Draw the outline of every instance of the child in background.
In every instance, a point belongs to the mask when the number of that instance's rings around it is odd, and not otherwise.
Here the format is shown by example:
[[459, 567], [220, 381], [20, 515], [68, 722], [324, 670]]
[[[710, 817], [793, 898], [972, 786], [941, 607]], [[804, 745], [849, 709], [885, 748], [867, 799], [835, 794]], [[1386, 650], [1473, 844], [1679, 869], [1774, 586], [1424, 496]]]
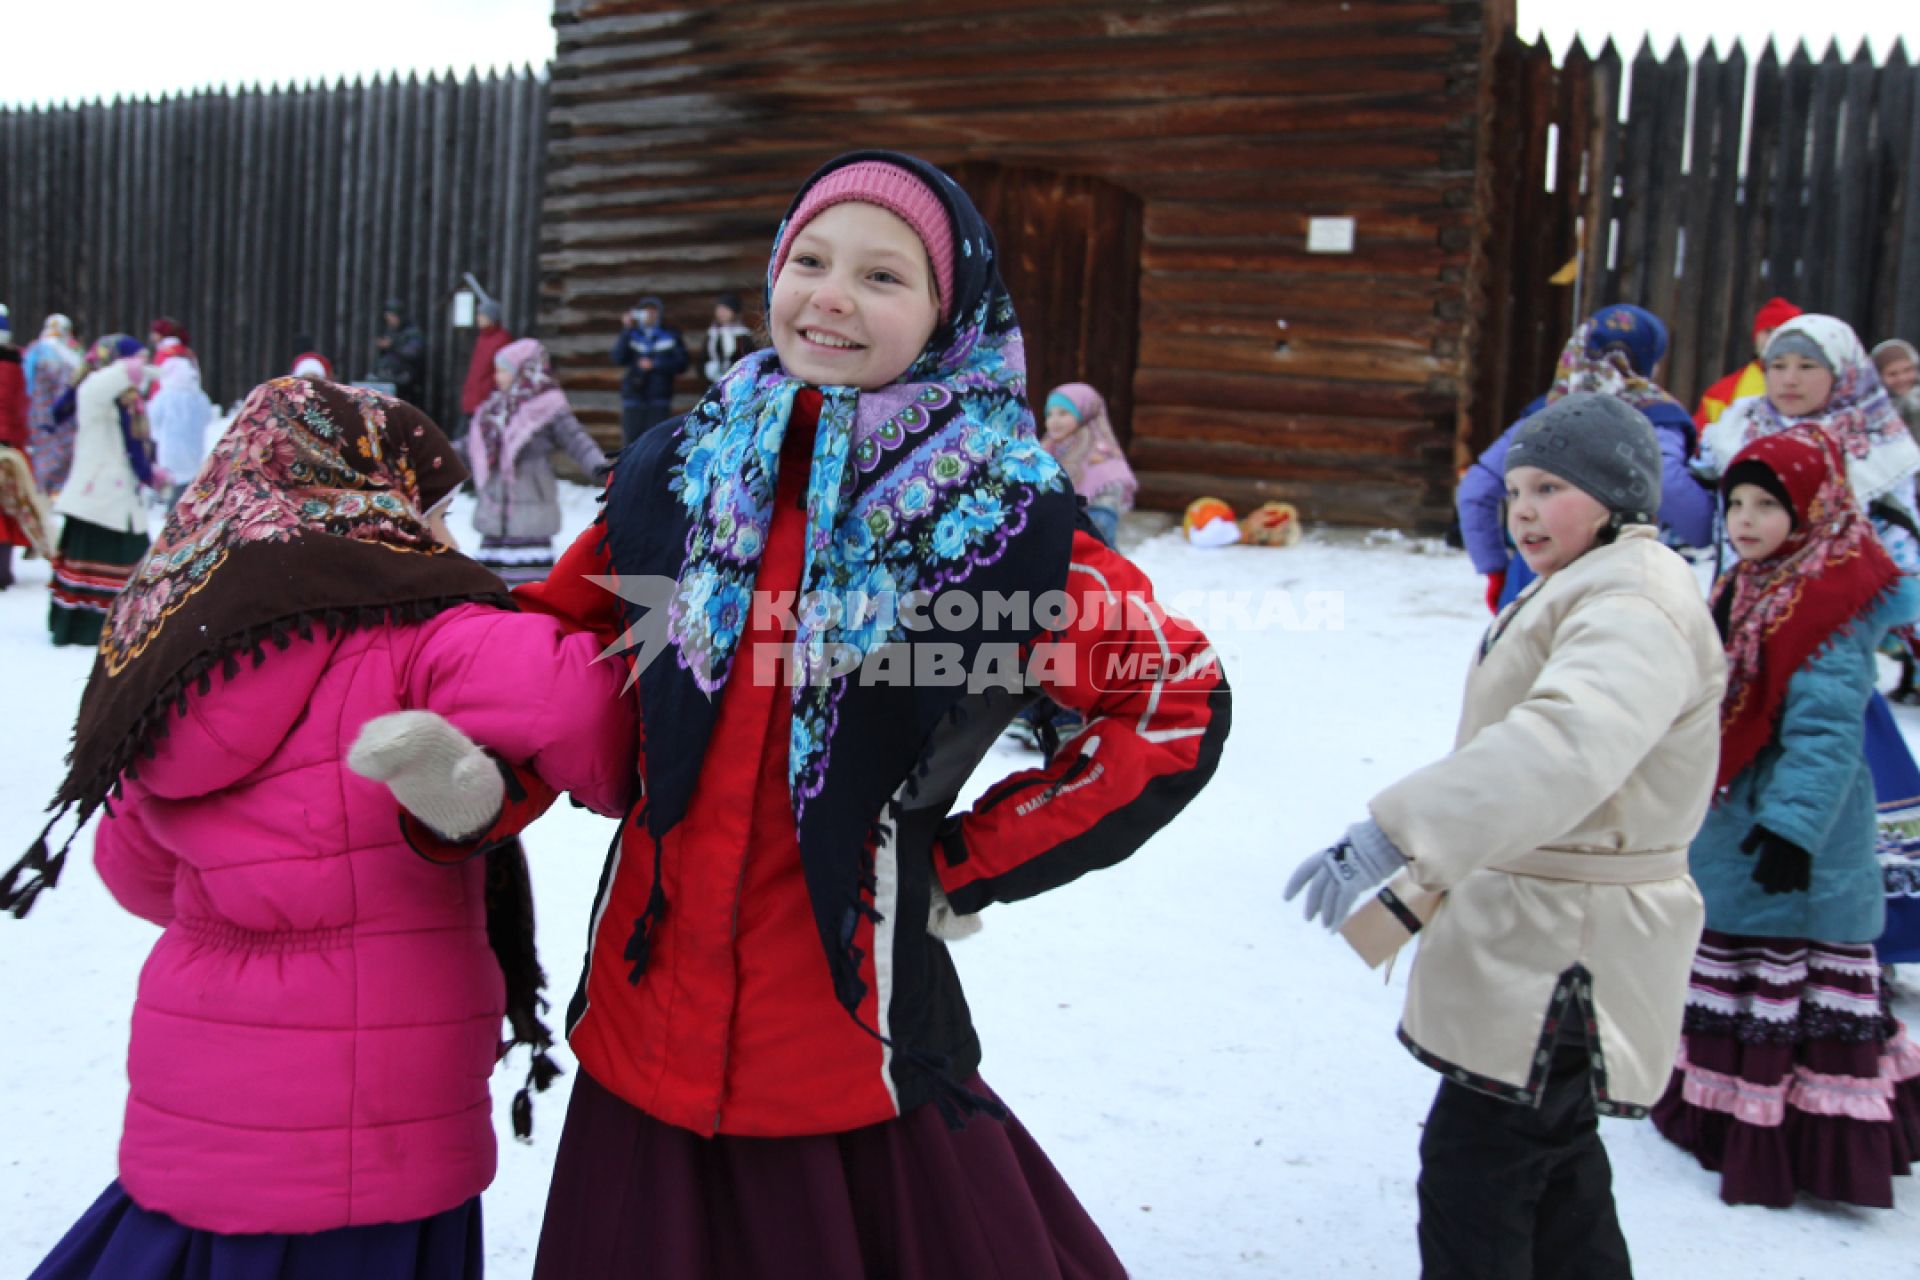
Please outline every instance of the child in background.
[[1695, 414], [1695, 424], [1703, 433], [1713, 426], [1726, 411], [1741, 400], [1765, 393], [1765, 352], [1774, 332], [1790, 321], [1804, 314], [1801, 308], [1785, 298], [1776, 296], [1760, 306], [1753, 317], [1752, 340], [1753, 360], [1713, 383], [1702, 395]]
[[1285, 895], [1308, 889], [1307, 914], [1335, 929], [1364, 891], [1400, 873], [1366, 912], [1402, 921], [1399, 940], [1420, 929], [1399, 1037], [1417, 1059], [1443, 1075], [1421, 1142], [1419, 1241], [1426, 1280], [1559, 1274], [1625, 1278], [1631, 1272], [1595, 1114], [1643, 1116], [1664, 1087], [1703, 913], [1685, 854], [1710, 800], [1725, 660], [1689, 565], [1658, 541], [1653, 523], [1661, 502], [1662, 450], [1647, 419], [1613, 395], [1569, 394], [1525, 421], [1505, 453], [1509, 530], [1537, 579], [1490, 627], [1469, 676], [1454, 753], [1381, 792], [1343, 840], [1299, 866]]
[[12, 557], [17, 546], [27, 553], [51, 560], [51, 515], [33, 477], [31, 467], [24, 453], [8, 445], [0, 444], [0, 591], [14, 584]]
[[55, 407], [84, 370], [85, 354], [75, 337], [71, 319], [58, 313], [47, 316], [40, 337], [26, 349], [23, 366], [30, 398], [30, 437], [28, 448], [36, 482], [47, 496], [57, 495], [71, 465], [73, 420], [69, 417], [62, 429], [56, 429]]
[[147, 404], [147, 414], [154, 441], [162, 496], [170, 509], [179, 495], [193, 481], [207, 453], [206, 431], [213, 420], [213, 405], [202, 388], [200, 373], [195, 360], [175, 357], [157, 367], [158, 390]]
[[[1112, 1249], [1036, 1143], [979, 1079], [981, 1049], [945, 941], [990, 903], [1027, 898], [1126, 857], [1186, 804], [1213, 771], [1228, 727], [1227, 687], [1197, 630], [1157, 608], [1140, 571], [1082, 530], [1064, 476], [1034, 438], [1020, 333], [984, 220], [947, 175], [909, 156], [865, 151], [833, 160], [807, 181], [782, 222], [767, 278], [771, 349], [748, 355], [686, 416], [644, 436], [615, 463], [602, 524], [583, 533], [546, 581], [516, 594], [619, 647], [667, 648], [636, 672], [645, 803], [623, 827], [593, 912], [587, 969], [567, 1019], [580, 1064], [534, 1275], [566, 1280], [658, 1276], [1081, 1280], [1125, 1274]], [[963, 783], [1023, 699], [1038, 688], [1089, 716], [1077, 750], [1000, 782], [971, 812], [949, 813]], [[930, 640], [964, 673], [989, 651], [1055, 660], [998, 688], [881, 673], [888, 660], [927, 657]], [[960, 600], [1064, 598], [1074, 605], [1060, 632], [935, 607], [909, 630], [905, 601], [921, 590]]]
[[1920, 585], [1899, 573], [1854, 502], [1837, 446], [1812, 425], [1761, 437], [1738, 453], [1722, 477], [1728, 537], [1740, 558], [1715, 586], [1712, 607], [1729, 655], [1730, 675], [1721, 715], [1720, 795], [1691, 848], [1691, 868], [1706, 901], [1706, 929], [1693, 970], [1683, 1041], [1671, 1083], [1653, 1116], [1660, 1131], [1721, 1176], [1721, 1197], [1730, 1204], [1790, 1205], [1798, 1192], [1870, 1207], [1893, 1207], [1891, 1179], [1920, 1151], [1920, 1057], [1886, 1003], [1873, 943], [1883, 926], [1884, 902], [1875, 850], [1874, 785], [1863, 749], [1862, 724], [1877, 672], [1875, 650], [1890, 628], [1920, 613]]
[[[1916, 525], [1915, 473], [1920, 470], [1920, 445], [1897, 411], [1870, 358], [1850, 325], [1834, 317], [1810, 313], [1788, 320], [1774, 332], [1764, 352], [1764, 394], [1739, 401], [1703, 434], [1699, 470], [1718, 479], [1736, 454], [1759, 439], [1803, 426], [1817, 429], [1836, 446], [1855, 502], [1895, 566], [1907, 574], [1920, 573], [1920, 526]], [[1904, 900], [1916, 886], [1915, 860], [1920, 857], [1920, 770], [1884, 696], [1874, 688], [1866, 701], [1864, 749], [1872, 771], [1878, 815], [1878, 849], [1886, 870], [1887, 892]], [[1890, 922], [1896, 936], [1882, 939], [1882, 952], [1910, 960], [1920, 953], [1920, 919], [1903, 900]], [[1893, 639], [1906, 648], [1916, 644], [1916, 628], [1910, 623], [1894, 628]]]
[[1561, 353], [1553, 386], [1463, 474], [1455, 499], [1462, 536], [1475, 569], [1486, 577], [1486, 602], [1491, 612], [1506, 606], [1532, 579], [1525, 557], [1509, 549], [1503, 534], [1501, 508], [1504, 492], [1504, 457], [1508, 446], [1530, 415], [1572, 393], [1599, 393], [1614, 396], [1643, 414], [1655, 429], [1662, 456], [1662, 500], [1656, 515], [1661, 536], [1672, 545], [1706, 547], [1711, 543], [1713, 506], [1710, 494], [1688, 471], [1696, 443], [1696, 427], [1684, 407], [1655, 382], [1655, 374], [1670, 345], [1667, 327], [1657, 316], [1639, 307], [1623, 304], [1600, 309], [1578, 327]]
[[[507, 805], [504, 775], [447, 721], [487, 739], [505, 762], [609, 815], [625, 809], [633, 775], [622, 759], [635, 728], [614, 667], [595, 663], [598, 644], [545, 618], [511, 611], [501, 581], [448, 546], [438, 510], [465, 475], [444, 436], [418, 411], [375, 393], [292, 377], [258, 387], [169, 518], [155, 551], [114, 605], [80, 710], [69, 771], [55, 804], [85, 820], [115, 796], [95, 840], [95, 867], [122, 905], [163, 928], [144, 967], [132, 1018], [127, 1109], [117, 1178], [34, 1273], [36, 1280], [315, 1277], [478, 1277], [483, 1258], [478, 1197], [494, 1176], [495, 1146], [488, 1086], [507, 1014], [519, 1043], [543, 1039], [524, 861], [507, 850], [446, 868], [409, 852], [395, 806], [399, 794], [443, 837], [472, 836]], [[0, 884], [0, 905], [22, 915], [62, 869], [45, 838]], [[420, 743], [472, 787], [459, 798], [383, 763], [398, 749]]]
[[679, 330], [663, 322], [664, 304], [657, 296], [647, 296], [622, 318], [622, 330], [611, 352], [612, 363], [621, 367], [622, 429], [625, 442], [629, 444], [670, 416], [675, 378], [688, 367], [689, 357]]
[[1883, 341], [1872, 349], [1871, 357], [1884, 387], [1910, 431], [1920, 424], [1920, 354], [1911, 343], [1897, 338]]
[[1836, 317], [1805, 313], [1775, 329], [1766, 348], [1764, 362], [1765, 393], [1738, 401], [1702, 434], [1697, 471], [1718, 480], [1737, 453], [1756, 440], [1802, 424], [1817, 427], [1839, 448], [1855, 500], [1896, 565], [1909, 574], [1920, 570], [1920, 532], [1916, 531], [1915, 473], [1920, 471], [1920, 444], [1903, 421], [1854, 329]]
[[[1104, 399], [1088, 384], [1074, 383], [1055, 388], [1046, 401], [1043, 444], [1066, 473], [1077, 495], [1086, 501], [1086, 513], [1099, 536], [1109, 547], [1117, 546], [1119, 517], [1132, 508], [1136, 482], [1108, 422]], [[1008, 736], [1051, 761], [1061, 745], [1079, 731], [1085, 721], [1079, 713], [1044, 697], [1024, 709], [1008, 727]]]
[[1088, 515], [1108, 546], [1115, 546], [1120, 517], [1132, 509], [1137, 483], [1112, 429], [1102, 395], [1087, 383], [1070, 383], [1055, 388], [1046, 399], [1044, 445], [1069, 476], [1076, 493], [1086, 501]]
[[521, 339], [502, 347], [494, 357], [495, 391], [480, 407], [459, 446], [472, 470], [477, 498], [473, 526], [483, 536], [476, 558], [512, 585], [543, 579], [553, 566], [552, 537], [559, 531], [562, 516], [551, 454], [564, 450], [590, 479], [598, 479], [608, 460], [573, 414], [563, 390], [555, 383], [546, 349], [535, 339]]
[[25, 449], [29, 441], [30, 398], [20, 349], [12, 344], [8, 309], [0, 304], [0, 590], [13, 584], [12, 557], [15, 546], [44, 549], [44, 532], [32, 532], [37, 522], [38, 490], [32, 484]]
[[[1085, 512], [1099, 536], [1109, 547], [1116, 547], [1120, 517], [1132, 508], [1137, 482], [1113, 433], [1103, 397], [1089, 384], [1071, 383], [1054, 388], [1045, 404], [1043, 445], [1065, 471], [1077, 495], [1085, 501]], [[1008, 736], [1051, 762], [1058, 750], [1082, 728], [1085, 720], [1077, 711], [1043, 697], [1024, 709], [1008, 727]]]
[[96, 645], [107, 610], [147, 553], [150, 544], [148, 510], [142, 491], [156, 487], [149, 428], [141, 392], [149, 377], [145, 347], [129, 335], [109, 335], [96, 342], [87, 360], [89, 369], [56, 409], [57, 419], [71, 414], [76, 423], [72, 470], [52, 510], [65, 518], [54, 563], [48, 630], [55, 645]]
[[476, 332], [467, 370], [461, 389], [460, 411], [461, 417], [455, 436], [456, 443], [470, 431], [474, 416], [497, 388], [495, 358], [502, 349], [514, 341], [514, 337], [504, 326], [504, 307], [499, 301], [489, 298], [479, 303], [475, 318]]
[[[1883, 341], [1872, 349], [1871, 358], [1894, 407], [1911, 432], [1920, 427], [1920, 354], [1911, 343], [1896, 338]], [[1901, 664], [1901, 674], [1897, 687], [1888, 697], [1892, 701], [1911, 705], [1920, 701], [1920, 687], [1915, 686], [1920, 673], [1911, 637], [1903, 638], [1896, 635], [1883, 648]]]
[[705, 356], [702, 367], [703, 375], [709, 383], [719, 383], [737, 362], [756, 348], [752, 332], [741, 320], [742, 303], [738, 293], [723, 293], [716, 301], [712, 321], [706, 331]]

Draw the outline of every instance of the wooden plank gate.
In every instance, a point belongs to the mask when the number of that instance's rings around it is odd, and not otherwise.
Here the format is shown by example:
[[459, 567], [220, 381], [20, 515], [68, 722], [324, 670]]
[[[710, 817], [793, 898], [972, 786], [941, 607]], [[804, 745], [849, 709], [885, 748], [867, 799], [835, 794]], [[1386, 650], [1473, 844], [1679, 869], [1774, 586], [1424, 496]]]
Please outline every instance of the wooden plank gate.
[[[1920, 336], [1920, 74], [1901, 45], [1877, 65], [1864, 48], [1849, 60], [1832, 46], [1816, 63], [1802, 46], [1783, 61], [1770, 43], [1752, 65], [1740, 44], [1690, 60], [1677, 47], [1662, 59], [1645, 42], [1626, 67], [1611, 42], [1594, 56], [1577, 42], [1559, 66], [1547, 48], [1508, 37], [1496, 57], [1486, 234], [1487, 282], [1481, 342], [1459, 462], [1487, 443], [1550, 384], [1555, 359], [1579, 317], [1611, 302], [1635, 302], [1663, 317], [1673, 334], [1663, 385], [1690, 407], [1709, 383], [1751, 359], [1751, 316], [1774, 294], [1848, 321], [1868, 344], [1889, 336]], [[1556, 284], [1555, 274], [1578, 255], [1578, 270]]]

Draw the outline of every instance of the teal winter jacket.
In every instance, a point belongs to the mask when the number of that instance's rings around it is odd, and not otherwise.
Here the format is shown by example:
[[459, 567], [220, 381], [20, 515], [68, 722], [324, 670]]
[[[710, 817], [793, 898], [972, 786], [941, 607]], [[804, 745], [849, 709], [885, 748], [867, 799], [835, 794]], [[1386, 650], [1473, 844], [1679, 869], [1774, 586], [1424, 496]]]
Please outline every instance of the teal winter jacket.
[[[1690, 868], [1706, 903], [1706, 928], [1724, 933], [1854, 944], [1872, 942], [1884, 929], [1884, 896], [1876, 852], [1875, 794], [1863, 744], [1865, 711], [1877, 676], [1875, 650], [1888, 631], [1920, 614], [1920, 581], [1905, 577], [1850, 627], [1842, 630], [1791, 677], [1772, 740], [1715, 802], [1690, 850]], [[1767, 896], [1751, 877], [1756, 858], [1741, 851], [1740, 843], [1757, 823], [1812, 853], [1811, 890]]]

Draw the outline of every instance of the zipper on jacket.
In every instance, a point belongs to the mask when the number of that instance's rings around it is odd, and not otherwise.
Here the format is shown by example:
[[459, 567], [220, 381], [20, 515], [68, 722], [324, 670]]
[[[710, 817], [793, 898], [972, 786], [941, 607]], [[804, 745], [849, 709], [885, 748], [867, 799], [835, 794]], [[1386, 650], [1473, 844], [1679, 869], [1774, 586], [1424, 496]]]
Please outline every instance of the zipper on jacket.
[[1069, 767], [1049, 788], [1045, 797], [1050, 800], [1059, 794], [1092, 765], [1094, 759], [1091, 755], [1083, 753], [1078, 755]]
[[1017, 794], [1025, 793], [1036, 787], [1045, 787], [1043, 800], [1050, 800], [1094, 763], [1090, 755], [1083, 753], [1077, 755], [1065, 772], [1057, 779], [1044, 776], [1004, 785], [1004, 789], [988, 795], [975, 807], [974, 812], [983, 814], [990, 811]]
[[1009, 780], [988, 793], [975, 807], [974, 812], [982, 814], [989, 812], [1008, 799], [1016, 795], [1037, 787], [1044, 787], [1052, 784], [1052, 780], [1043, 774], [1037, 777], [1021, 780]]
[[[730, 997], [726, 1033], [724, 1037], [713, 1119], [713, 1132], [721, 1132], [722, 1113], [739, 999], [739, 968], [737, 950], [740, 912], [753, 844], [753, 821], [750, 813], [729, 919], [729, 958], [735, 974], [734, 989]], [[781, 691], [775, 690], [775, 698]], [[766, 746], [763, 738], [762, 749]]]

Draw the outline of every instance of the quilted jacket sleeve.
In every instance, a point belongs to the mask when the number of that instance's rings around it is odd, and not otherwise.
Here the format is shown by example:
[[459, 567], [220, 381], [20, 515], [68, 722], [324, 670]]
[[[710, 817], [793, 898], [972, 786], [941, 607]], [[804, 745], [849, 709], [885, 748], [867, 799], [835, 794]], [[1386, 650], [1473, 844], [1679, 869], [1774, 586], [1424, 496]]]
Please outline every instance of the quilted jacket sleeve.
[[1757, 823], [1809, 851], [1824, 848], [1833, 821], [1843, 807], [1834, 803], [1862, 760], [1862, 723], [1876, 670], [1870, 653], [1843, 639], [1809, 660], [1790, 678], [1775, 738], [1781, 750], [1755, 812]]
[[636, 781], [634, 750], [637, 738], [632, 699], [623, 694], [624, 668], [620, 663], [597, 661], [602, 647], [593, 633], [571, 631], [551, 617], [472, 606], [450, 611], [433, 620], [413, 656], [404, 684], [409, 707], [438, 711], [508, 764], [524, 766], [555, 790], [569, 792], [590, 809], [610, 817], [623, 814]]
[[94, 857], [96, 870], [117, 901], [130, 912], [163, 927], [174, 918], [173, 894], [178, 858], [153, 840], [143, 821], [144, 789], [135, 782], [128, 782], [121, 800], [111, 802], [95, 836]]
[[1230, 726], [1230, 688], [1208, 641], [1194, 625], [1169, 614], [1155, 601], [1151, 583], [1137, 567], [1084, 532], [1076, 535], [1067, 589], [1076, 606], [1072, 625], [1035, 648], [1031, 669], [1041, 673], [1046, 692], [1063, 706], [1082, 712], [1088, 723], [1047, 768], [1022, 771], [994, 786], [971, 811], [948, 826], [935, 867], [955, 910], [971, 913], [991, 902], [1023, 899], [1124, 859], [1169, 821], [1200, 791], [1215, 770]]

